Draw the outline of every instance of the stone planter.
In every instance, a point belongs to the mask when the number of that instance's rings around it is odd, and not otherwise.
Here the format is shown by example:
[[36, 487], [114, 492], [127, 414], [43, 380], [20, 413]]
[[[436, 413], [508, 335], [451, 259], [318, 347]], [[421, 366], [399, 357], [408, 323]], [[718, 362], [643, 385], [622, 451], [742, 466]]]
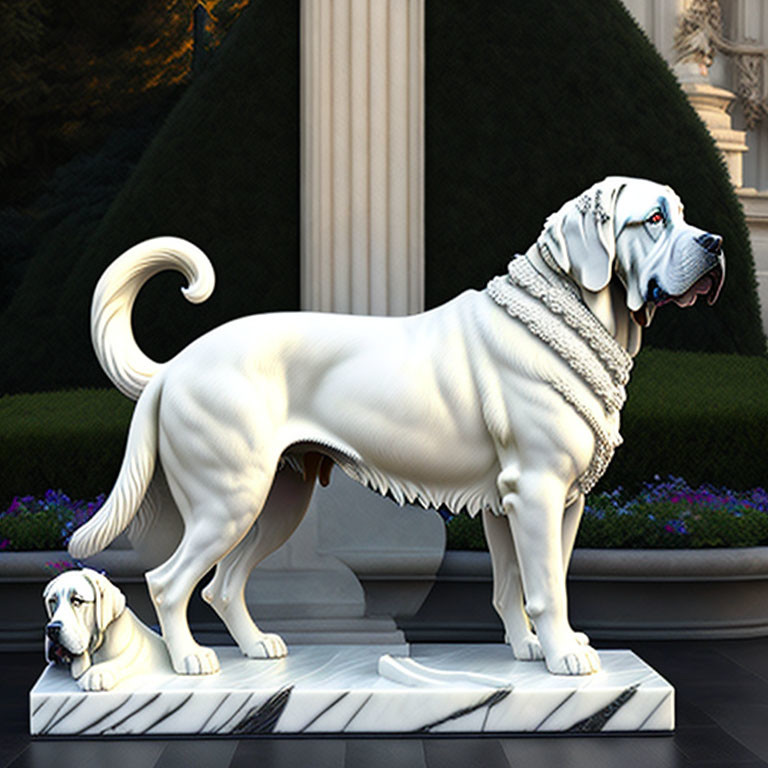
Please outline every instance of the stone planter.
[[768, 635], [768, 547], [688, 550], [613, 550], [587, 549], [575, 551], [569, 577], [572, 622], [596, 637], [647, 639], [710, 638], [738, 638]]
[[[738, 549], [684, 550], [615, 550], [583, 549], [575, 551], [569, 573], [570, 616], [573, 626], [596, 638], [631, 639], [732, 638], [768, 635], [768, 546]], [[490, 557], [486, 552], [448, 551], [438, 573], [435, 586], [420, 612], [403, 626], [412, 641], [499, 641], [503, 634], [501, 624], [491, 606], [492, 587]]]

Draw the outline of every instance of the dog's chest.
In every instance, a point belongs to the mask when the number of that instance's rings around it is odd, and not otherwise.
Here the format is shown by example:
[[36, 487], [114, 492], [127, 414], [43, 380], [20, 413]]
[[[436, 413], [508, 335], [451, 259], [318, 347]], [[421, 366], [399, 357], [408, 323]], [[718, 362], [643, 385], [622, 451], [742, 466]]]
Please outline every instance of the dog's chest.
[[525, 372], [526, 379], [538, 379], [585, 422], [594, 435], [594, 448], [591, 459], [579, 476], [578, 483], [584, 494], [591, 490], [607, 468], [615, 449], [622, 441], [619, 431], [619, 414], [626, 398], [625, 388], [632, 364], [632, 358], [610, 335], [583, 303], [571, 285], [553, 273], [541, 274], [526, 257], [518, 257], [510, 263], [508, 275], [491, 279], [486, 290], [489, 297], [508, 316], [517, 329], [524, 329], [517, 342], [523, 349], [516, 355], [518, 368]]

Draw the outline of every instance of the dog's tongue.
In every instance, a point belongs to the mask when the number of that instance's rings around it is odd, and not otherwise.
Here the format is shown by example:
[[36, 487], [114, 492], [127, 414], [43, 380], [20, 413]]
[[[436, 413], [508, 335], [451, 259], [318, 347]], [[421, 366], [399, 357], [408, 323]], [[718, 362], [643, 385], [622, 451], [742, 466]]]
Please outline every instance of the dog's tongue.
[[699, 279], [686, 293], [673, 299], [676, 304], [681, 307], [687, 307], [696, 303], [698, 295], [707, 294], [713, 289], [713, 281], [710, 274], [706, 274]]
[[52, 643], [49, 650], [49, 661], [52, 661], [58, 664], [70, 663], [72, 660], [72, 656], [67, 652], [63, 646], [57, 643]]

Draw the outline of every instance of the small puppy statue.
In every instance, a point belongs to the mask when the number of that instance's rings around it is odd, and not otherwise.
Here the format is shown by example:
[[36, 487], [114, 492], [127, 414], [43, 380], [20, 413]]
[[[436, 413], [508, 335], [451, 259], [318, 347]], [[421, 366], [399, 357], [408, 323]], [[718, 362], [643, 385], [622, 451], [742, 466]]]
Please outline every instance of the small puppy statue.
[[105, 691], [113, 688], [126, 678], [138, 675], [171, 670], [170, 662], [164, 642], [158, 635], [143, 624], [126, 605], [125, 595], [102, 574], [87, 568], [64, 572], [48, 583], [43, 594], [46, 610], [50, 620], [46, 626], [46, 660], [57, 663], [70, 663], [72, 676], [82, 691]]

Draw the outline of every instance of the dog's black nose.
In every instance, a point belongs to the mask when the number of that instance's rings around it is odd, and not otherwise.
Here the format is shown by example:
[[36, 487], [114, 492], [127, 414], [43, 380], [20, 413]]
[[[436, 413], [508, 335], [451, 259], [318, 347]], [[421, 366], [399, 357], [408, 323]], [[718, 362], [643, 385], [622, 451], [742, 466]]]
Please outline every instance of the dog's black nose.
[[58, 642], [60, 633], [62, 628], [62, 621], [56, 621], [54, 622], [50, 622], [46, 627], [46, 633], [49, 639], [53, 642]]
[[722, 244], [722, 237], [708, 233], [705, 233], [697, 237], [693, 240], [699, 245], [708, 251], [716, 254], [720, 252]]

